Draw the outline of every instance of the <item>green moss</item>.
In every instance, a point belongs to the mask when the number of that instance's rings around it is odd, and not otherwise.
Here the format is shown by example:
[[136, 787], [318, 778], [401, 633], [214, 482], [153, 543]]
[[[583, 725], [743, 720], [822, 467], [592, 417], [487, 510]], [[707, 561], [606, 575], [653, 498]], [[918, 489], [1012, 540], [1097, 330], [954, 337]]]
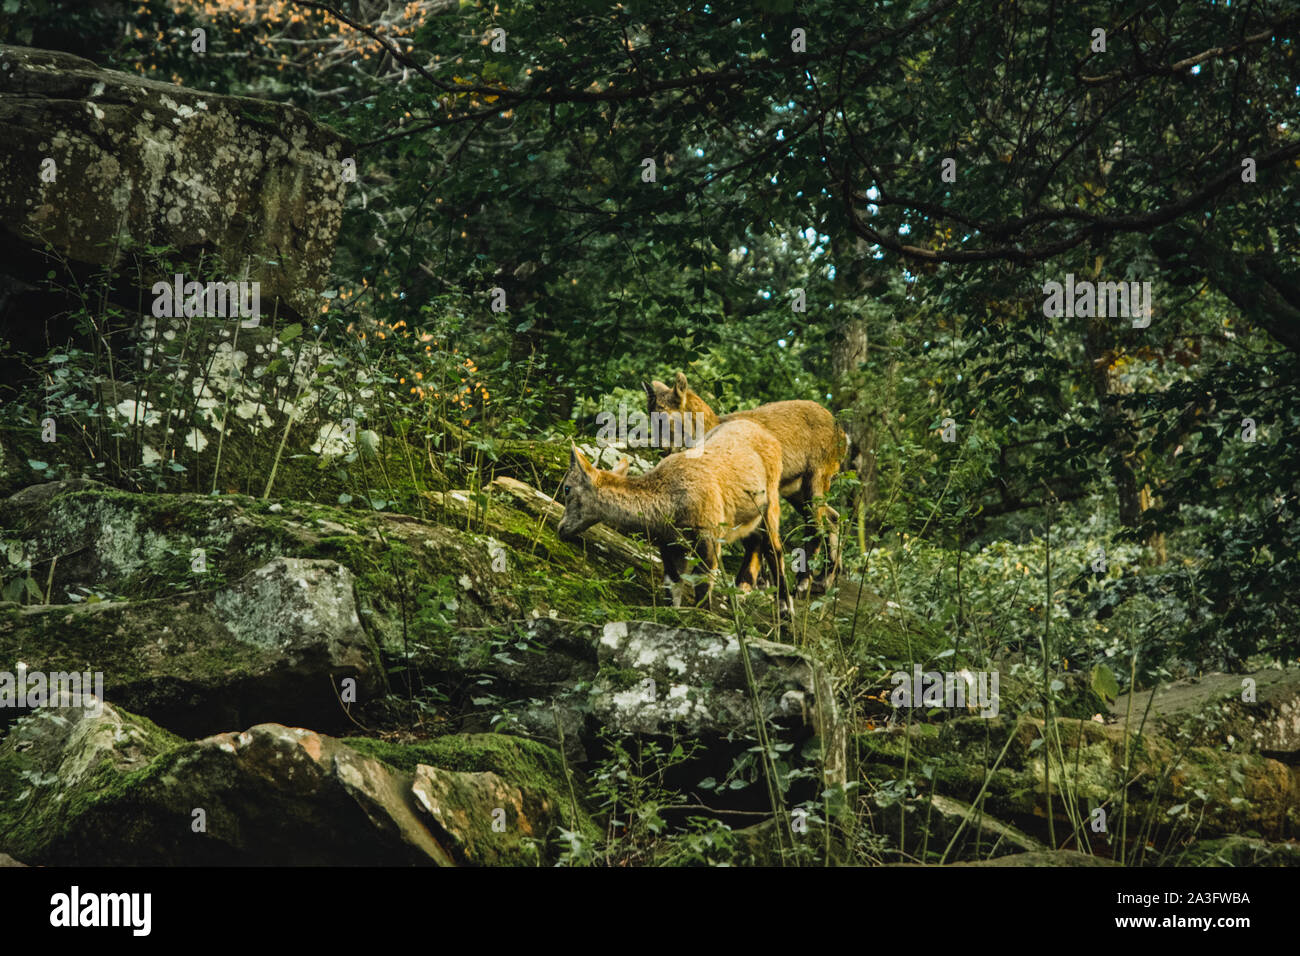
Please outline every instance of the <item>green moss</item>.
[[[458, 734], [422, 741], [398, 743], [370, 738], [345, 738], [344, 743], [397, 769], [413, 773], [418, 764], [425, 764], [446, 770], [471, 773], [492, 772], [510, 784], [540, 797], [563, 809], [563, 815], [567, 820], [572, 812], [572, 801], [563, 762], [557, 750], [533, 740], [504, 734]], [[599, 832], [579, 799], [578, 819], [572, 828], [591, 836]], [[579, 780], [574, 776], [574, 789], [579, 790]]]
[[[883, 667], [887, 670], [909, 670], [917, 663], [928, 669], [941, 663], [944, 670], [953, 670], [965, 666], [973, 666], [964, 655], [939, 659], [936, 655], [953, 647], [952, 637], [946, 630], [923, 620], [894, 610], [887, 616], [876, 614], [874, 608], [860, 608], [856, 644], [858, 658], [865, 664]], [[841, 608], [841, 617], [847, 612], [851, 620], [853, 607]]]
[[[1098, 805], [1118, 806], [1123, 789], [1126, 738], [1121, 727], [1079, 719], [1058, 718], [1048, 741], [1034, 746], [1043, 736], [1043, 721], [1023, 716], [1015, 720], [960, 718], [943, 722], [936, 738], [919, 723], [911, 727], [911, 767], [932, 766], [938, 791], [971, 801], [984, 786], [989, 811], [1005, 819], [1042, 823], [1047, 756], [1051, 755], [1051, 789], [1057, 812], [1063, 814], [1063, 801], [1072, 798], [1083, 813]], [[1286, 766], [1256, 754], [1234, 754], [1208, 748], [1180, 748], [1156, 734], [1129, 737], [1127, 755], [1132, 777], [1126, 798], [1133, 820], [1140, 824], [1150, 813], [1158, 833], [1167, 833], [1177, 818], [1167, 813], [1177, 805], [1187, 808], [1183, 824], [1210, 833], [1238, 832], [1248, 827], [1281, 839], [1296, 832], [1300, 817], [1291, 795], [1294, 784]], [[855, 737], [862, 762], [860, 772], [867, 780], [896, 779], [901, 774], [903, 734], [862, 734]], [[1010, 733], [1012, 738], [1000, 765], [992, 768]]]
[[[16, 750], [12, 744], [18, 723], [0, 743], [0, 848], [20, 859], [43, 860], [52, 857], [51, 862], [75, 862], [75, 852], [84, 841], [93, 840], [102, 826], [109, 825], [129, 840], [132, 820], [137, 818], [128, 808], [146, 804], [145, 790], [171, 773], [185, 741], [145, 718], [117, 709], [134, 747], [153, 756], [146, 765], [127, 771], [111, 759], [103, 759], [88, 775], [66, 791], [66, 799], [54, 799], [50, 794], [38, 795], [34, 791], [60, 784], [51, 774], [57, 768], [37, 767], [29, 753]], [[51, 720], [54, 712], [40, 712], [22, 720]], [[107, 723], [100, 732], [114, 732]], [[124, 742], [114, 738], [114, 747]]]
[[563, 766], [558, 753], [548, 746], [526, 738], [492, 734], [463, 734], [407, 743], [397, 743], [364, 737], [345, 738], [343, 742], [398, 769], [411, 772], [421, 763], [461, 772], [494, 772], [520, 787], [529, 786], [545, 791], [563, 784]]
[[497, 460], [492, 465], [493, 477], [504, 475], [529, 484], [551, 494], [559, 487], [568, 468], [569, 448], [566, 441], [534, 441], [509, 439], [501, 442]]

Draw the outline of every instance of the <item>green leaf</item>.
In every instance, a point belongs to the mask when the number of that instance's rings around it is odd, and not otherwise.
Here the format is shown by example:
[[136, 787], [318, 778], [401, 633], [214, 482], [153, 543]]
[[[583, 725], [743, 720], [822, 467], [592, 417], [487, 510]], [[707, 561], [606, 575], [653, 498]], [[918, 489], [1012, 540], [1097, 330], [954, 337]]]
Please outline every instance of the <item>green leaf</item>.
[[1091, 671], [1091, 686], [1095, 693], [1108, 703], [1112, 702], [1118, 697], [1120, 689], [1116, 677], [1106, 664], [1099, 664]]
[[279, 341], [283, 344], [287, 343], [300, 336], [303, 330], [301, 323], [295, 323], [288, 326], [281, 331], [278, 336]]

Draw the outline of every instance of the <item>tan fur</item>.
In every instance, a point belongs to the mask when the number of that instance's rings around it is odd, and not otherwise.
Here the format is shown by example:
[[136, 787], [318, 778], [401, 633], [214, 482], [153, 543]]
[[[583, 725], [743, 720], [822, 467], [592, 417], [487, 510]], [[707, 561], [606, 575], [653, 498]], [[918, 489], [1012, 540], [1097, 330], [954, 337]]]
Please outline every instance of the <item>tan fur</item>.
[[[721, 423], [743, 420], [758, 423], [776, 438], [780, 445], [782, 468], [780, 491], [804, 517], [813, 519], [816, 529], [813, 547], [807, 557], [809, 565], [825, 543], [829, 545], [830, 565], [817, 582], [820, 590], [831, 583], [838, 568], [838, 513], [824, 502], [847, 449], [847, 437], [827, 409], [815, 402], [803, 400], [780, 401], [718, 417], [690, 386], [685, 375], [679, 371], [672, 387], [658, 381], [643, 385], [647, 395], [648, 412], [682, 415], [687, 423], [698, 421], [710, 430]], [[810, 586], [810, 571], [801, 571], [796, 591], [802, 593]], [[828, 518], [830, 523], [829, 540], [824, 542]]]
[[700, 445], [664, 459], [645, 475], [633, 476], [594, 468], [576, 447], [571, 449], [570, 467], [564, 481], [565, 512], [559, 526], [560, 538], [568, 540], [600, 521], [620, 531], [643, 531], [659, 546], [664, 565], [666, 582], [676, 604], [680, 603], [680, 584], [689, 547], [700, 557], [709, 573], [705, 594], [712, 606], [712, 583], [719, 565], [720, 545], [744, 538], [747, 556], [736, 582], [745, 589], [754, 582], [744, 569], [756, 563], [761, 551], [778, 586], [778, 600], [787, 607], [779, 534], [781, 451], [778, 441], [757, 423], [738, 420], [712, 430]]

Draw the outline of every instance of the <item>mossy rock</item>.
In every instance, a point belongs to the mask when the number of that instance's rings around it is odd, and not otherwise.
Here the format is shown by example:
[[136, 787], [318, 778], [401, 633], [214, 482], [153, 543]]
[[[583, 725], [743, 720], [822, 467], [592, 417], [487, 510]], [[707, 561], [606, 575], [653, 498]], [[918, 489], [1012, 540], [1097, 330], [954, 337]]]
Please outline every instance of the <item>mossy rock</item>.
[[[399, 658], [413, 647], [436, 654], [445, 652], [456, 628], [472, 628], [557, 611], [573, 617], [598, 616], [648, 594], [648, 583], [592, 573], [575, 552], [543, 528], [544, 550], [539, 554], [493, 536], [402, 515], [302, 503], [273, 502], [237, 496], [135, 494], [74, 480], [30, 488], [0, 504], [0, 573], [32, 573], [44, 587], [54, 558], [51, 599], [60, 604], [77, 588], [109, 597], [158, 598], [236, 580], [277, 555], [332, 559], [353, 572], [362, 619], [388, 654]], [[194, 571], [195, 555], [202, 553], [204, 571]], [[515, 515], [521, 537], [527, 519]], [[503, 518], [511, 513], [503, 506], [495, 511]]]
[[0, 743], [0, 847], [18, 857], [40, 864], [90, 862], [94, 851], [96, 819], [112, 820], [114, 828], [128, 838], [137, 832], [132, 824], [140, 811], [130, 809], [136, 792], [171, 769], [165, 758], [185, 742], [147, 719], [105, 705], [101, 715], [92, 717], [81, 708], [43, 708], [14, 722]]
[[501, 441], [498, 456], [491, 466], [492, 477], [507, 476], [530, 485], [552, 496], [558, 490], [568, 469], [570, 449], [567, 441], [537, 441], [514, 439]]
[[[374, 700], [388, 691], [376, 645], [360, 624], [354, 599], [354, 579], [350, 572], [336, 562], [279, 557], [227, 587], [150, 600], [0, 608], [0, 669], [14, 674], [20, 661], [34, 674], [97, 672], [102, 675], [104, 696], [190, 737], [267, 721], [345, 727], [349, 721], [338, 702], [338, 689], [345, 680], [355, 681], [358, 702]], [[16, 713], [5, 709], [0, 719]]]
[[[522, 803], [512, 809], [508, 801], [499, 806], [505, 811], [504, 831], [494, 831], [490, 819], [465, 820], [461, 825], [465, 828], [466, 842], [475, 844], [475, 862], [531, 863], [541, 859], [528, 850], [517, 856], [512, 848], [517, 820], [560, 819], [565, 828], [592, 840], [601, 835], [581, 796], [583, 789], [583, 775], [566, 766], [558, 750], [529, 739], [506, 734], [475, 733], [404, 742], [358, 737], [344, 739], [343, 743], [400, 770], [415, 774], [421, 765], [464, 775], [463, 785], [498, 795], [512, 793], [509, 786], [522, 793]], [[430, 791], [446, 799], [445, 790], [453, 782], [443, 774], [429, 778]], [[530, 829], [522, 835], [545, 842], [547, 835]]]
[[[1129, 736], [1126, 744], [1123, 726], [1066, 718], [1053, 722], [1054, 733], [1044, 741], [1044, 721], [1031, 717], [997, 719], [957, 718], [944, 723], [938, 737], [912, 728], [911, 765], [931, 764], [937, 790], [970, 801], [984, 788], [987, 811], [1043, 839], [1048, 772], [1045, 754], [1052, 753], [1050, 787], [1058, 833], [1068, 833], [1071, 825], [1062, 805], [1068, 798], [1085, 819], [1097, 806], [1106, 809], [1110, 836], [1120, 832], [1119, 809], [1124, 792], [1125, 767], [1130, 771], [1126, 802], [1130, 816], [1127, 829], [1133, 837], [1148, 824], [1155, 834], [1172, 834], [1176, 827], [1208, 837], [1252, 830], [1275, 840], [1293, 837], [1300, 826], [1300, 797], [1295, 776], [1286, 765], [1257, 754], [1237, 754], [1205, 747], [1179, 745], [1153, 732]], [[900, 741], [860, 734], [858, 740], [866, 759], [863, 769], [874, 783], [898, 777], [902, 763]], [[1103, 835], [1094, 839], [1105, 844], [1110, 837]]]
[[[394, 764], [365, 752], [374, 744], [353, 745], [303, 729], [268, 723], [191, 742], [168, 733], [145, 719], [105, 704], [99, 714], [74, 706], [42, 708], [14, 723], [0, 743], [0, 852], [39, 865], [534, 865], [554, 860], [550, 838], [571, 820], [569, 789], [559, 783], [559, 756], [527, 741], [460, 739], [422, 749], [414, 768], [391, 748], [383, 749]], [[585, 813], [577, 821], [587, 834], [595, 833]]]

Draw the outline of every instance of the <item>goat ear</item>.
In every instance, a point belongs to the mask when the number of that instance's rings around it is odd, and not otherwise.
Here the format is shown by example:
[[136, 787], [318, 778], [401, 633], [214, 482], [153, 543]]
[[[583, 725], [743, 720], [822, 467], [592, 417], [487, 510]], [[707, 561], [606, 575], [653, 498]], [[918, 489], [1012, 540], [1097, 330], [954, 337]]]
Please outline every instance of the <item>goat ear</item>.
[[624, 476], [628, 473], [630, 466], [630, 458], [623, 457], [610, 469], [612, 474], [620, 476]]
[[577, 466], [581, 473], [590, 478], [595, 474], [595, 470], [582, 453], [575, 445], [571, 443], [571, 452], [570, 467]]
[[676, 376], [675, 383], [675, 390], [681, 395], [685, 395], [689, 388], [687, 378], [684, 373], [679, 371]]

